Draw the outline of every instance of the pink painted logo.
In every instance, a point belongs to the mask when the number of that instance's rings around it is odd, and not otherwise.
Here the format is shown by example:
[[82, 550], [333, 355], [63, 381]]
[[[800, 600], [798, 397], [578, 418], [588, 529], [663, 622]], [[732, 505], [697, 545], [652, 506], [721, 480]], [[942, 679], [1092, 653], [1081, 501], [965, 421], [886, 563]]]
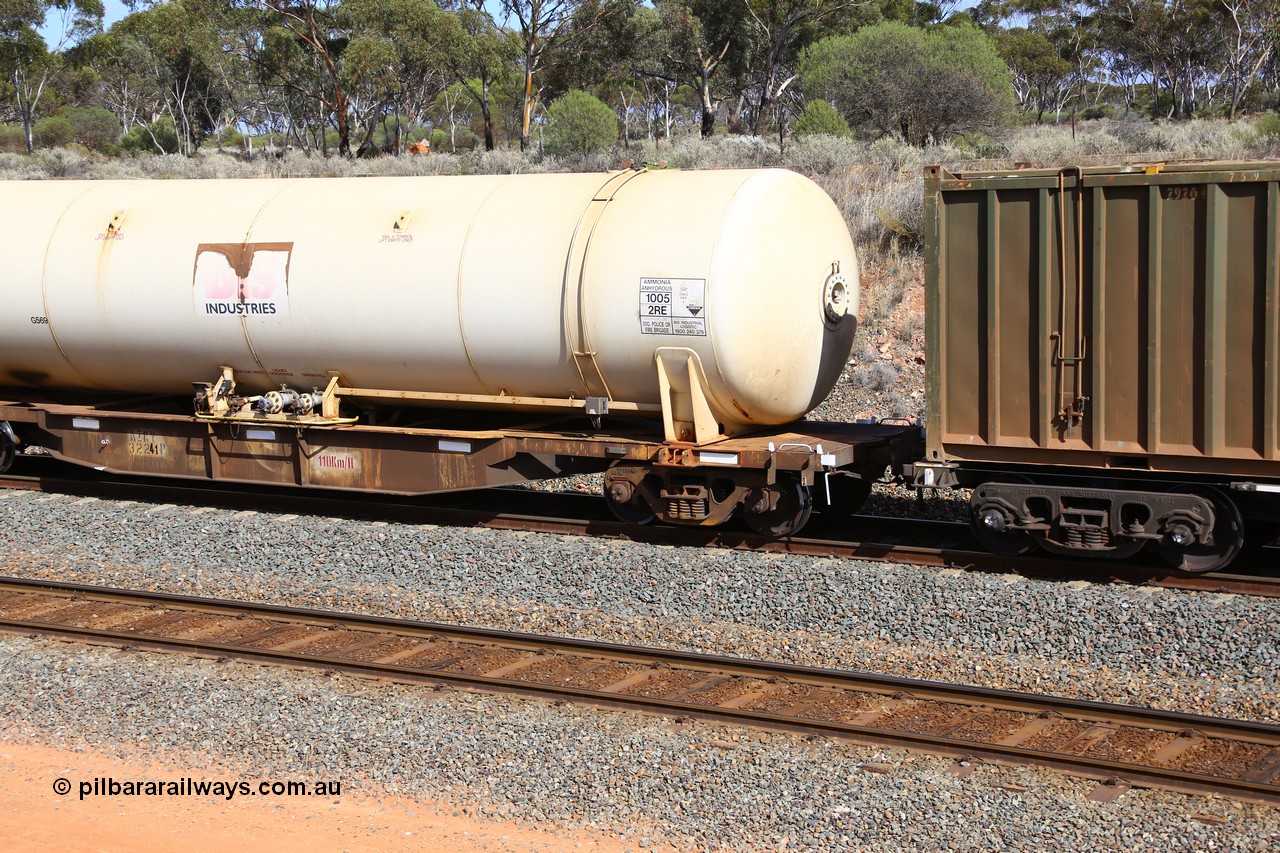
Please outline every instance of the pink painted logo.
[[194, 273], [194, 290], [197, 312], [208, 315], [270, 316], [288, 315], [288, 279], [292, 243], [248, 243], [244, 244], [200, 244], [197, 249]]

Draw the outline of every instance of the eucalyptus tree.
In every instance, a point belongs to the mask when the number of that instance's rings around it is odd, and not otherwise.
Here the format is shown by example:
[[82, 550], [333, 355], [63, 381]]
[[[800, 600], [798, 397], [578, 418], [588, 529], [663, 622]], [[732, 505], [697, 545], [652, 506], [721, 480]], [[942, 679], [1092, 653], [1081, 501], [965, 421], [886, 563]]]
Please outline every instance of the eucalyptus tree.
[[236, 4], [258, 7], [268, 12], [260, 61], [269, 82], [289, 88], [320, 107], [321, 125], [331, 118], [337, 130], [339, 154], [351, 156], [350, 97], [341, 65], [342, 56], [352, 37], [341, 25], [338, 16], [343, 0], [231, 0]]
[[705, 139], [714, 135], [716, 117], [726, 92], [720, 81], [745, 73], [752, 33], [744, 0], [653, 0], [658, 23], [647, 31], [646, 42], [640, 61], [643, 73], [676, 86], [687, 85], [696, 93], [701, 120], [701, 134]]
[[523, 67], [523, 87], [520, 141], [522, 150], [528, 148], [534, 107], [541, 95], [541, 73], [548, 63], [553, 50], [574, 51], [583, 38], [615, 12], [618, 6], [634, 7], [640, 0], [498, 0], [503, 23], [509, 24], [519, 37]]
[[107, 32], [95, 34], [69, 52], [70, 60], [80, 67], [90, 69], [95, 77], [94, 96], [99, 103], [115, 115], [122, 129], [146, 126], [163, 112], [164, 96], [153, 72], [152, 57], [146, 45], [117, 25]]
[[474, 100], [479, 110], [482, 123], [485, 148], [491, 151], [495, 149], [495, 120], [493, 104], [493, 88], [499, 80], [516, 72], [516, 63], [522, 52], [522, 43], [516, 34], [498, 25], [487, 11], [483, 0], [474, 0], [474, 5], [461, 7], [445, 20], [444, 25], [454, 30], [448, 41], [454, 47], [442, 57], [455, 80]]
[[641, 67], [647, 41], [657, 23], [657, 16], [652, 7], [618, 3], [607, 8], [605, 15], [586, 32], [575, 38], [573, 51], [555, 51], [545, 69], [543, 80], [543, 100], [557, 100], [573, 90], [587, 92], [614, 109], [623, 127], [622, 139], [625, 147], [631, 141], [633, 127], [642, 123], [652, 130], [651, 110], [658, 94], [651, 78], [644, 75]]
[[856, 22], [855, 11], [864, 6], [869, 14], [876, 14], [868, 0], [741, 0], [745, 4], [753, 31], [752, 84], [752, 133], [758, 136], [763, 134], [775, 106], [784, 96], [797, 78], [796, 63], [802, 51], [825, 35], [831, 34], [842, 25]]
[[1107, 31], [1123, 35], [1123, 45], [1134, 59], [1146, 68], [1150, 76], [1152, 95], [1151, 113], [1171, 118], [1189, 117], [1204, 105], [1197, 102], [1197, 91], [1216, 82], [1211, 79], [1225, 64], [1225, 45], [1222, 28], [1215, 26], [1214, 6], [1217, 0], [1110, 0], [1104, 3], [1098, 0], [1098, 15]]
[[390, 112], [394, 118], [393, 145], [398, 152], [403, 115], [420, 120], [441, 90], [448, 86], [447, 65], [443, 60], [456, 46], [450, 41], [457, 31], [445, 25], [446, 14], [431, 0], [347, 0], [338, 19], [352, 36], [340, 60], [340, 79], [348, 94], [353, 120], [362, 135], [358, 148], [358, 154], [371, 153], [373, 136], [378, 122]]
[[105, 81], [105, 96], [109, 107], [120, 114], [126, 125], [146, 128], [161, 114], [172, 120], [180, 152], [189, 156], [223, 124], [223, 111], [228, 108], [235, 86], [233, 78], [243, 70], [239, 63], [225, 52], [219, 17], [226, 7], [215, 0], [170, 0], [134, 13], [113, 25], [109, 32], [98, 38], [93, 53], [100, 78]]
[[1071, 64], [1061, 56], [1056, 46], [1044, 32], [1023, 27], [1017, 27], [1006, 30], [997, 30], [994, 39], [997, 49], [1011, 70], [1015, 92], [1022, 109], [1036, 112], [1036, 122], [1040, 124], [1046, 111], [1059, 113], [1072, 96], [1074, 88], [1071, 76]]
[[[1070, 106], [1073, 119], [1088, 96], [1088, 88], [1096, 83], [1104, 51], [1099, 36], [1102, 24], [1098, 14], [1098, 6], [1112, 0], [981, 0], [971, 14], [990, 32], [1008, 21], [1018, 21], [1030, 35], [1026, 38], [1004, 39], [1001, 46], [1012, 51], [1006, 55], [1016, 74], [1033, 75], [1048, 107], [1058, 113]], [[1044, 51], [1040, 39], [1047, 41], [1053, 51]]]
[[[101, 0], [0, 0], [0, 70], [8, 86], [16, 114], [22, 124], [27, 153], [33, 150], [33, 123], [42, 101], [49, 93], [49, 85], [65, 64], [64, 50], [100, 30], [104, 12]], [[51, 29], [56, 35], [52, 50], [39, 31], [47, 25], [51, 15], [58, 19]]]
[[1280, 3], [1275, 0], [1216, 0], [1214, 10], [1223, 24], [1231, 89], [1228, 118], [1235, 119], [1246, 91], [1251, 83], [1258, 79], [1268, 62], [1280, 47]]

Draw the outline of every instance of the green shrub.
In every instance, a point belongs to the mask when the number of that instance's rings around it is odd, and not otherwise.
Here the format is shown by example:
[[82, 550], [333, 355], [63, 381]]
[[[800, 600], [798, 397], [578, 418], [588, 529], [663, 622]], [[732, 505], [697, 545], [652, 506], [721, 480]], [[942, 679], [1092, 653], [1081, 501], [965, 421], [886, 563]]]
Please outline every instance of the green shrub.
[[37, 147], [44, 148], [64, 147], [74, 140], [74, 129], [70, 121], [60, 115], [55, 115], [37, 121], [33, 128], [34, 143]]
[[482, 145], [482, 138], [475, 133], [470, 127], [460, 126], [454, 132], [453, 147], [456, 152], [470, 151], [476, 149], [477, 145]]
[[1269, 111], [1260, 116], [1256, 122], [1255, 129], [1259, 136], [1266, 137], [1280, 137], [1280, 114]]
[[607, 150], [615, 144], [618, 138], [618, 122], [613, 110], [593, 95], [581, 90], [571, 90], [549, 106], [545, 137], [547, 150], [554, 155], [587, 155]]
[[819, 134], [837, 137], [849, 137], [853, 134], [846, 120], [829, 102], [820, 99], [809, 102], [795, 123], [794, 134], [796, 138]]
[[24, 132], [20, 125], [0, 125], [0, 153], [26, 154], [26, 144]]
[[121, 126], [116, 116], [108, 110], [97, 107], [74, 107], [62, 109], [57, 115], [69, 121], [73, 134], [73, 140], [90, 150], [102, 153], [110, 151], [121, 138]]
[[172, 154], [179, 152], [179, 142], [171, 119], [165, 115], [145, 127], [135, 126], [121, 139], [120, 145], [123, 150], [131, 153]]
[[242, 133], [233, 127], [228, 127], [221, 132], [216, 138], [217, 145], [220, 149], [227, 148], [240, 152], [248, 152], [250, 137]]
[[860, 29], [851, 35], [826, 37], [806, 50], [798, 66], [805, 92], [832, 102], [851, 124], [876, 136], [899, 135], [913, 145], [943, 140], [956, 134], [983, 130], [1004, 123], [1016, 105], [1011, 71], [999, 55], [991, 38], [974, 26], [946, 26], [928, 31], [889, 21]]

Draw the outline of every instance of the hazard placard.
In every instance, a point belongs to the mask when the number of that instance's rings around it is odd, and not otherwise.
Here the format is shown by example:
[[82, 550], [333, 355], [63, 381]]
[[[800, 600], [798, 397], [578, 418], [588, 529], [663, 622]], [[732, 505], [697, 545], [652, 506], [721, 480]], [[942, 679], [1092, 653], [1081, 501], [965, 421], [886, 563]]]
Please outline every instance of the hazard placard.
[[641, 278], [639, 297], [639, 314], [642, 334], [705, 336], [706, 330], [705, 279], [677, 278], [653, 278]]

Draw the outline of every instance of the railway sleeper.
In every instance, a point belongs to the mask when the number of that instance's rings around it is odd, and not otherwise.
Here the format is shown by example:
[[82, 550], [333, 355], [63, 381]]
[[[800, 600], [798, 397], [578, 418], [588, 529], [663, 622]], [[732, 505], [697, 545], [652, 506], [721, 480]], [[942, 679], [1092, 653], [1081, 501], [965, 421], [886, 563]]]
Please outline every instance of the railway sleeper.
[[1192, 572], [1210, 571], [1226, 565], [1238, 554], [1243, 543], [1244, 525], [1235, 503], [1220, 490], [1210, 486], [1176, 485], [1165, 492], [1075, 487], [1035, 484], [1010, 476], [1011, 482], [986, 482], [973, 489], [970, 505], [972, 530], [979, 542], [997, 554], [1025, 553], [1038, 547], [1053, 554], [1088, 555], [1121, 559], [1132, 556], [1144, 548], [1151, 548], [1175, 569]]

